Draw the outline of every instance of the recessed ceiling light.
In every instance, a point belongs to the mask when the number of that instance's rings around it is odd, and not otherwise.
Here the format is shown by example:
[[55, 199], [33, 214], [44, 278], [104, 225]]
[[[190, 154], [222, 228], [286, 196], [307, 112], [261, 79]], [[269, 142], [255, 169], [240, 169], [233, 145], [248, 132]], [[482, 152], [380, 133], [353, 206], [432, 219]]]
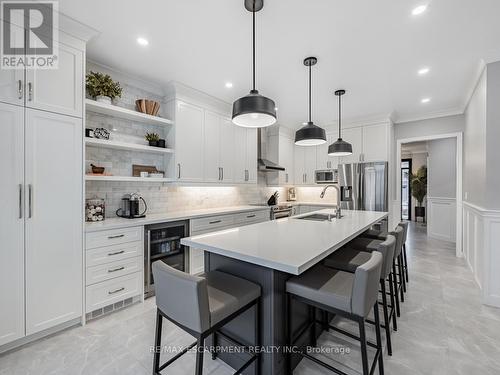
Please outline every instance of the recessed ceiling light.
[[418, 70], [418, 74], [421, 76], [426, 75], [428, 72], [429, 74], [430, 69], [427, 67], [423, 68], [422, 68]]
[[425, 12], [427, 8], [427, 5], [422, 5], [418, 6], [412, 10], [412, 15], [417, 16], [415, 15], [419, 15]]
[[429, 98], [423, 98], [421, 101], [422, 104], [425, 104], [430, 102], [432, 100]]
[[137, 39], [137, 43], [142, 46], [147, 46], [149, 44], [148, 40], [142, 37], [138, 37]]
[[234, 85], [230, 82], [226, 82], [225, 85], [226, 88], [232, 88], [233, 86]]

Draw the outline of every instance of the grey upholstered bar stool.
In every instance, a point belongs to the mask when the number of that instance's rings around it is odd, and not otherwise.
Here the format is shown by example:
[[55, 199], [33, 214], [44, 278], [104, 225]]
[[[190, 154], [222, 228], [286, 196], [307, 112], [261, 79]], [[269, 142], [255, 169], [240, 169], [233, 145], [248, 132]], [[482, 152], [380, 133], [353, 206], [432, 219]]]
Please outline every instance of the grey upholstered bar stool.
[[409, 283], [408, 262], [407, 257], [406, 244], [409, 226], [408, 222], [401, 221], [398, 225], [404, 228], [404, 232], [402, 250], [403, 266], [405, 277], [406, 283]]
[[[286, 305], [287, 315], [286, 325], [287, 345], [291, 348], [300, 337], [312, 327], [314, 340], [316, 336], [316, 323], [325, 324], [316, 320], [316, 308], [347, 318], [358, 323], [359, 329], [359, 337], [349, 334], [348, 336], [360, 341], [361, 347], [363, 375], [372, 374], [378, 362], [379, 375], [384, 375], [378, 303], [378, 288], [383, 259], [383, 255], [373, 250], [368, 261], [357, 268], [354, 274], [347, 272], [333, 269], [320, 264], [313, 267], [299, 276], [294, 276], [286, 282], [287, 301]], [[307, 327], [303, 329], [296, 335], [292, 332], [292, 300], [297, 300], [312, 307], [312, 320]], [[372, 309], [374, 310], [376, 334], [376, 344], [367, 342], [365, 328], [365, 320]], [[301, 349], [298, 354], [338, 374], [346, 374], [340, 370], [312, 356]], [[374, 346], [376, 351], [373, 362], [370, 367], [368, 359], [367, 345]], [[291, 356], [289, 350], [286, 355], [287, 365], [287, 374], [291, 374]]]
[[[234, 345], [242, 347], [247, 346], [224, 334], [217, 331], [231, 320], [252, 307], [255, 307], [255, 346], [260, 346], [260, 329], [259, 322], [261, 289], [259, 285], [241, 278], [218, 271], [212, 271], [205, 274], [201, 277], [190, 275], [175, 269], [160, 261], [153, 262], [153, 275], [155, 282], [157, 313], [155, 341], [155, 349], [153, 363], [153, 374], [159, 375], [161, 371], [195, 346], [197, 350], [195, 375], [201, 375], [203, 367], [204, 340], [211, 334], [221, 335]], [[198, 339], [194, 343], [160, 366], [162, 322], [163, 317]], [[256, 360], [255, 368], [259, 368], [259, 355], [250, 353], [250, 359], [234, 374], [239, 374]]]
[[369, 231], [363, 233], [360, 237], [365, 237], [375, 239], [385, 240], [388, 234], [393, 235], [396, 239], [396, 246], [394, 255], [393, 270], [393, 286], [395, 293], [395, 299], [396, 311], [398, 318], [400, 315], [400, 296], [403, 303], [404, 301], [404, 291], [403, 287], [405, 280], [404, 281], [402, 262], [402, 252], [404, 237], [404, 227], [398, 225], [394, 231], [387, 232]]
[[387, 299], [386, 281], [388, 281], [390, 287], [391, 307], [394, 306], [394, 296], [391, 270], [393, 262], [396, 243], [396, 238], [389, 234], [384, 241], [367, 238], [358, 238], [350, 242], [340, 249], [336, 251], [323, 262], [325, 266], [348, 272], [355, 272], [357, 268], [369, 260], [373, 251], [379, 251], [383, 256], [383, 263], [380, 281], [380, 290], [382, 297], [382, 304], [384, 319], [384, 325], [381, 327], [385, 329], [387, 344], [388, 354], [392, 356], [391, 325], [391, 318], [395, 327], [397, 330], [394, 308], [392, 308], [390, 314]]

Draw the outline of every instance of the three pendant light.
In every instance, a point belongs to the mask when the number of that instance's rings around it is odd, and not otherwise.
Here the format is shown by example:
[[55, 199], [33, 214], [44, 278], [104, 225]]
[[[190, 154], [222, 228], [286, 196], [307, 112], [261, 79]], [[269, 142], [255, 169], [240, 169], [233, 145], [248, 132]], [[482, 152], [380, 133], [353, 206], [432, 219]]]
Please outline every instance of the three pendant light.
[[[252, 54], [253, 84], [252, 89], [249, 94], [236, 100], [233, 104], [233, 110], [232, 119], [233, 123], [241, 127], [258, 128], [270, 126], [276, 123], [276, 109], [275, 102], [271, 99], [259, 94], [255, 84], [255, 17], [256, 13], [262, 9], [264, 0], [244, 0], [245, 8], [252, 13]], [[314, 146], [326, 143], [326, 133], [324, 129], [314, 124], [311, 117], [312, 93], [311, 86], [312, 68], [317, 62], [317, 58], [313, 57], [309, 57], [304, 60], [304, 65], [309, 68], [309, 115], [307, 124], [296, 132], [295, 139], [295, 144], [303, 146]], [[343, 156], [352, 154], [352, 145], [341, 139], [341, 96], [345, 94], [345, 90], [338, 90], [334, 93], [339, 97], [339, 139], [328, 147], [328, 155], [333, 156]]]

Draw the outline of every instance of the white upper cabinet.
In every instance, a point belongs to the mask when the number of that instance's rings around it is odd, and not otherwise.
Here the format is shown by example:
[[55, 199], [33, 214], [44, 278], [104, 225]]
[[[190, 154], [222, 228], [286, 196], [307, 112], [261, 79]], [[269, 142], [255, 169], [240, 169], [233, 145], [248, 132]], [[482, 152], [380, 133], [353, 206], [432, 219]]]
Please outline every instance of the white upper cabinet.
[[362, 127], [356, 127], [354, 128], [350, 128], [342, 129], [342, 139], [352, 145], [353, 154], [348, 156], [340, 157], [339, 163], [356, 163], [360, 161], [360, 157], [362, 153], [362, 144], [363, 146], [362, 137]]
[[235, 152], [241, 152], [240, 150], [236, 150], [234, 146], [235, 136], [235, 126], [229, 118], [219, 117], [219, 136], [220, 140], [219, 151], [219, 163], [221, 170], [221, 181], [229, 183], [234, 182], [234, 166]]
[[83, 205], [82, 188], [83, 165], [82, 160], [82, 138], [83, 128], [82, 119], [41, 111], [27, 109], [26, 114], [26, 143], [25, 197], [26, 279], [26, 335], [32, 334], [82, 316], [82, 244], [83, 224], [82, 209]]
[[[258, 156], [257, 151], [257, 129], [248, 128], [246, 131], [246, 161], [247, 179], [246, 183], [252, 184], [256, 184], [258, 176], [257, 175], [257, 160]], [[240, 152], [240, 150], [235, 150], [236, 153]]]
[[294, 184], [294, 144], [292, 140], [285, 136], [279, 135], [279, 141], [278, 139], [279, 149], [279, 165], [285, 168], [285, 171], [279, 171], [279, 184], [281, 185]]
[[0, 299], [1, 303], [0, 336], [0, 346], [24, 336], [24, 214], [23, 208], [24, 180], [24, 108], [16, 106], [0, 103], [0, 131], [2, 135], [0, 139], [0, 168], [2, 172], [2, 179], [0, 179], [0, 194], [2, 198], [3, 213], [0, 219], [0, 236], [1, 240], [0, 261]]
[[205, 110], [204, 137], [204, 182], [234, 182], [234, 153], [235, 148], [234, 143], [235, 139], [234, 132], [235, 127], [230, 120], [210, 111]]
[[26, 107], [37, 109], [78, 117], [83, 117], [83, 52], [63, 44], [59, 44], [58, 69], [32, 69], [26, 71]]
[[316, 146], [294, 146], [294, 155], [295, 153], [294, 162], [294, 179], [296, 185], [309, 185], [314, 184], [314, 176], [316, 168]]
[[203, 157], [204, 165], [204, 178], [206, 182], [218, 182], [221, 178], [221, 170], [219, 152], [222, 143], [220, 135], [220, 123], [218, 115], [209, 111], [205, 111], [204, 134], [204, 159]]
[[235, 183], [247, 183], [248, 174], [247, 171], [247, 154], [246, 150], [247, 146], [247, 129], [245, 128], [234, 125], [234, 146], [235, 150], [234, 159], [234, 167], [233, 171]]
[[176, 177], [178, 181], [199, 182], [203, 182], [204, 176], [204, 116], [204, 109], [181, 101], [176, 101], [175, 119], [176, 123], [175, 130], [176, 134], [175, 139], [176, 167]]
[[363, 127], [363, 161], [369, 162], [376, 161], [385, 161], [389, 160], [389, 128], [387, 124], [380, 124], [376, 125], [372, 125]]
[[[1, 102], [19, 105], [24, 105], [24, 76], [25, 72], [24, 69], [2, 69], [0, 71], [0, 102]], [[17, 40], [16, 45], [23, 45], [22, 40], [24, 37], [24, 30], [21, 28], [10, 24], [11, 36], [12, 39]]]

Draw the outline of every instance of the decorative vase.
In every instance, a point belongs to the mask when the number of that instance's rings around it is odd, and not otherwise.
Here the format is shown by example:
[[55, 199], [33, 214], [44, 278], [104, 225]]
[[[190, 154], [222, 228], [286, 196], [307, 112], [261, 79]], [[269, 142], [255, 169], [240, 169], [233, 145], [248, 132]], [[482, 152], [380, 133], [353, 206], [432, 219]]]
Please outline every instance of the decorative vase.
[[164, 148], [166, 147], [166, 144], [165, 139], [160, 139], [157, 143], [157, 147]]
[[96, 101], [102, 103], [111, 105], [112, 103], [112, 99], [110, 97], [106, 96], [97, 96], [96, 99]]
[[160, 141], [154, 141], [150, 140], [149, 142], [149, 146], [156, 147], [158, 147], [158, 142]]

